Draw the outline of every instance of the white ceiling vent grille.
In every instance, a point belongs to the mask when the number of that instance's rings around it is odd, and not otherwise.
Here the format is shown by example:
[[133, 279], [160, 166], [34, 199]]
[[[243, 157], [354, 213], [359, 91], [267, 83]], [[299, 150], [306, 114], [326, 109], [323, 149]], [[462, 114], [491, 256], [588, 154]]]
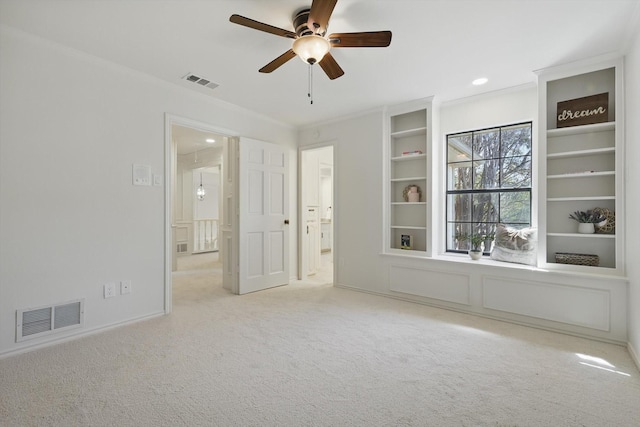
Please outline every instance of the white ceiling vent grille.
[[183, 77], [185, 80], [198, 84], [198, 85], [212, 89], [214, 89], [219, 86], [218, 84], [214, 83], [209, 79], [190, 73]]
[[82, 299], [57, 305], [17, 310], [16, 315], [16, 340], [17, 342], [50, 334], [55, 332], [83, 326], [84, 316], [84, 299]]

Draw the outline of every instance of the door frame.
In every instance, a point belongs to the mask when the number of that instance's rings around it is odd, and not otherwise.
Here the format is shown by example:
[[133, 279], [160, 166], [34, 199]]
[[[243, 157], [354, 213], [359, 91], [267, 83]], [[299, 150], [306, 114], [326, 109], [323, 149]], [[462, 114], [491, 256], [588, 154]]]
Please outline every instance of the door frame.
[[298, 209], [297, 215], [299, 219], [297, 252], [298, 252], [297, 262], [298, 266], [298, 280], [303, 280], [305, 277], [303, 269], [303, 264], [304, 244], [304, 234], [306, 231], [306, 222], [305, 207], [302, 202], [303, 196], [303, 181], [304, 165], [302, 159], [304, 151], [316, 150], [327, 147], [332, 147], [332, 156], [333, 160], [332, 171], [332, 196], [333, 200], [332, 209], [331, 232], [333, 240], [331, 256], [333, 264], [333, 284], [336, 284], [338, 266], [336, 263], [338, 251], [335, 238], [335, 230], [337, 229], [338, 217], [337, 213], [339, 209], [336, 209], [337, 201], [337, 187], [335, 184], [338, 174], [338, 162], [336, 154], [337, 149], [335, 140], [330, 140], [298, 147], [297, 189]]
[[172, 126], [176, 125], [219, 134], [229, 137], [238, 137], [239, 133], [207, 123], [198, 121], [169, 113], [165, 113], [165, 153], [164, 176], [164, 239], [165, 243], [164, 254], [164, 284], [165, 290], [164, 311], [166, 315], [172, 312], [172, 260], [173, 256], [172, 229], [172, 209], [175, 190], [173, 186], [177, 161], [177, 155], [173, 147]]

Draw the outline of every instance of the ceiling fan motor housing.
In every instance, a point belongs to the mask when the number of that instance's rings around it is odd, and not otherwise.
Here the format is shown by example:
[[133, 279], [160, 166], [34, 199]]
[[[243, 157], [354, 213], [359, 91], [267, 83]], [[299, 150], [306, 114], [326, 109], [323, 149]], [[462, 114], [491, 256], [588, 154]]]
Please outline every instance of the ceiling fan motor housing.
[[317, 33], [308, 26], [310, 8], [304, 8], [294, 14], [293, 21], [294, 30], [296, 34], [300, 37], [308, 35], [317, 35], [324, 36], [324, 33]]

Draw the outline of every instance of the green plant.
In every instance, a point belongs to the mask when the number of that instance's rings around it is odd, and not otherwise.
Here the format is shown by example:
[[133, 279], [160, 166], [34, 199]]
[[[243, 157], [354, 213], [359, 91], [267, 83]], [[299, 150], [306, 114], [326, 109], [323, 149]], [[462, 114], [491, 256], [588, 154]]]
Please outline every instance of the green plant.
[[576, 211], [572, 214], [569, 215], [569, 218], [574, 220], [580, 223], [592, 223], [597, 224], [602, 222], [606, 220], [605, 216], [593, 210], [588, 210], [586, 211]]
[[460, 233], [456, 235], [456, 239], [461, 242], [468, 241], [470, 242], [472, 251], [481, 251], [481, 244], [487, 240], [493, 240], [493, 233], [489, 234], [474, 234]]

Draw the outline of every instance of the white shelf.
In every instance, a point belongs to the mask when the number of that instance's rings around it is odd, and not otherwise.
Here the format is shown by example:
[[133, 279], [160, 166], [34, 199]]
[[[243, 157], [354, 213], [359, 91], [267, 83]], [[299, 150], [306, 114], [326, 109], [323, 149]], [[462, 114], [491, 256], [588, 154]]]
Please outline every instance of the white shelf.
[[[538, 88], [541, 105], [539, 145], [547, 150], [542, 162], [546, 162], [547, 171], [540, 184], [544, 187], [538, 208], [542, 216], [540, 245], [547, 252], [543, 255], [547, 261], [543, 265], [555, 270], [624, 276], [624, 238], [624, 209], [619, 197], [623, 192], [624, 162], [622, 158], [624, 143], [624, 103], [621, 97], [622, 58], [574, 67], [573, 72], [568, 68], [559, 68], [539, 73]], [[608, 93], [608, 122], [556, 128], [558, 103], [601, 93]], [[577, 226], [568, 222], [567, 213], [580, 209], [589, 209], [593, 206], [601, 206], [616, 212], [616, 234], [597, 233], [589, 234], [577, 233]], [[599, 266], [586, 266], [556, 263], [552, 261], [556, 252], [580, 253], [587, 252], [599, 256]]]
[[596, 238], [615, 239], [615, 234], [608, 234], [594, 233], [590, 234], [574, 233], [547, 233], [547, 236], [558, 237], [581, 238]]
[[549, 129], [547, 132], [547, 137], [549, 138], [573, 135], [577, 135], [589, 133], [599, 132], [603, 132], [615, 130], [615, 122], [606, 122], [600, 123], [586, 125], [566, 127], [564, 128]]
[[579, 201], [600, 201], [615, 200], [615, 196], [588, 196], [584, 197], [568, 197], [548, 198], [546, 202], [556, 202]]
[[391, 225], [391, 228], [394, 229], [398, 229], [417, 230], [426, 230], [426, 227], [424, 226], [416, 226], [396, 225]]
[[423, 153], [421, 154], [408, 155], [402, 156], [392, 157], [391, 160], [395, 162], [412, 160], [419, 159], [425, 159], [427, 155]]
[[401, 138], [419, 135], [426, 135], [427, 128], [425, 127], [421, 127], [419, 128], [411, 129], [407, 130], [392, 132], [391, 135], [392, 138]]
[[593, 156], [603, 154], [615, 154], [615, 147], [607, 147], [605, 148], [591, 149], [566, 152], [554, 153], [546, 155], [548, 159], [554, 159], [565, 158], [580, 157]]
[[398, 178], [394, 178], [389, 181], [393, 182], [404, 182], [422, 180], [426, 180], [426, 177], [422, 176], [423, 177], [416, 177]]
[[582, 172], [570, 173], [554, 175], [548, 175], [547, 178], [550, 179], [558, 179], [579, 178], [598, 177], [607, 176], [611, 176], [615, 175], [615, 171], [596, 171], [592, 172]]
[[[407, 256], [419, 254], [429, 255], [429, 241], [428, 237], [430, 213], [427, 209], [427, 203], [430, 203], [428, 181], [430, 170], [427, 160], [430, 153], [431, 125], [430, 99], [418, 105], [414, 103], [394, 107], [385, 113], [388, 125], [385, 141], [385, 170], [385, 179], [387, 183], [385, 196], [385, 253], [391, 252]], [[421, 188], [421, 197], [419, 202], [407, 202], [406, 194], [408, 185], [415, 185]], [[403, 236], [407, 234], [411, 236], [411, 250], [401, 248]]]

